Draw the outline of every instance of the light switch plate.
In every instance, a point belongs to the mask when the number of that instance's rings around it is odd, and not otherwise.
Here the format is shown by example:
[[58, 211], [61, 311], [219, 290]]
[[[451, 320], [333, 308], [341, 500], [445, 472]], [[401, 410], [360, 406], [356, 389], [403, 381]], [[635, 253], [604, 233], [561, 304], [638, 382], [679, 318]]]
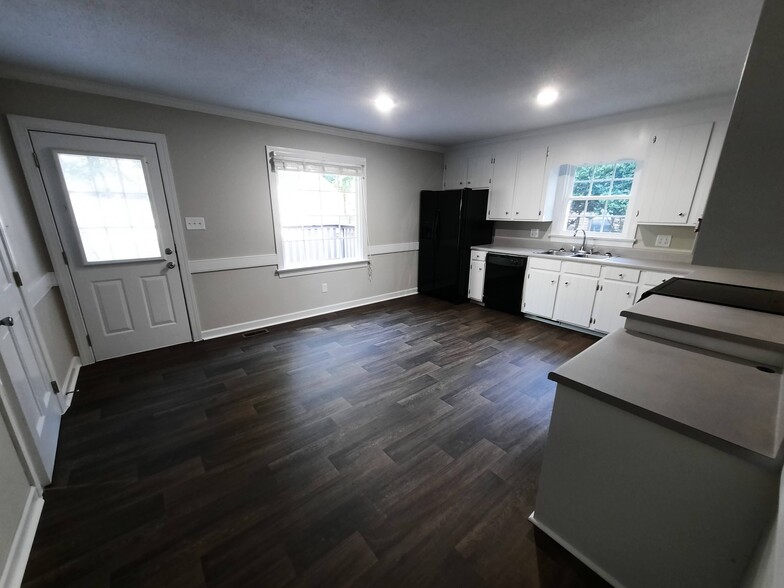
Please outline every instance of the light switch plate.
[[202, 217], [185, 217], [186, 230], [206, 230], [205, 219]]
[[324, 293], [328, 292], [328, 284], [326, 283], [322, 283], [321, 288], [322, 293]]
[[530, 232], [530, 237], [533, 238], [538, 238], [539, 236], [539, 229], [531, 229]]
[[655, 243], [655, 246], [660, 247], [670, 247], [672, 236], [670, 235], [657, 235]]

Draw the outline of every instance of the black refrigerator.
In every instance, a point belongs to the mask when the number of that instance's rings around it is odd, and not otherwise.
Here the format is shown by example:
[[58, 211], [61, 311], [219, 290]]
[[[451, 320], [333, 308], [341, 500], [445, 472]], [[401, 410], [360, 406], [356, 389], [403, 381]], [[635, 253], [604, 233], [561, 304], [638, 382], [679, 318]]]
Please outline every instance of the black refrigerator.
[[491, 243], [494, 223], [486, 220], [488, 190], [464, 190], [422, 191], [420, 197], [418, 288], [419, 293], [430, 295], [457, 303], [468, 301], [467, 297], [471, 246]]

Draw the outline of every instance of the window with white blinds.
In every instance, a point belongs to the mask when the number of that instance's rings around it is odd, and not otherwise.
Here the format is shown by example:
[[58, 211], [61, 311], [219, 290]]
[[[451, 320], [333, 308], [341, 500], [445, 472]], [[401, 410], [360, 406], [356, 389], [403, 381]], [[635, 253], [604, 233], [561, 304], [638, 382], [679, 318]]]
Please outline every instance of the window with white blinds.
[[273, 147], [268, 147], [269, 172], [280, 271], [313, 268], [366, 261], [365, 178], [365, 160], [361, 158]]

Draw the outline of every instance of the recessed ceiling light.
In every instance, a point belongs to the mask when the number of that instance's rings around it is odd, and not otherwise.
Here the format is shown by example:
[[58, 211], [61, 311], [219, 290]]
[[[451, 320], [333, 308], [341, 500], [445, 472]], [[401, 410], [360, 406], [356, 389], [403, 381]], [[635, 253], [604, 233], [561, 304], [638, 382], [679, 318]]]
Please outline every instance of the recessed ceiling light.
[[544, 106], [548, 106], [552, 104], [558, 99], [559, 93], [555, 88], [551, 87], [546, 87], [541, 90], [537, 95], [536, 99], [538, 104]]
[[384, 113], [390, 112], [396, 105], [395, 101], [389, 95], [385, 94], [380, 94], [375, 98], [374, 103], [378, 110]]

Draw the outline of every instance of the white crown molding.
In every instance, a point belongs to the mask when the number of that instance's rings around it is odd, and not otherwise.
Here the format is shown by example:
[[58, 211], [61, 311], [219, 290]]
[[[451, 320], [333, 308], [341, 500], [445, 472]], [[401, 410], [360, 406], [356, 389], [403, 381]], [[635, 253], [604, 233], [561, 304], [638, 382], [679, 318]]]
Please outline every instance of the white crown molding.
[[219, 116], [252, 122], [313, 132], [389, 145], [442, 153], [446, 150], [441, 146], [424, 143], [303, 121], [234, 108], [226, 107], [126, 88], [118, 86], [0, 64], [0, 78], [4, 78], [104, 96], [129, 100], [189, 111]]
[[205, 340], [244, 332], [256, 329], [313, 317], [393, 299], [417, 294], [417, 289], [413, 288], [364, 298], [282, 315], [279, 315], [247, 322], [203, 330], [202, 335]]
[[458, 152], [495, 144], [511, 142], [544, 135], [556, 135], [562, 133], [575, 132], [598, 127], [619, 124], [644, 118], [654, 118], [694, 110], [714, 108], [726, 108], [728, 117], [732, 108], [735, 94], [721, 94], [677, 103], [654, 106], [582, 120], [545, 127], [458, 144], [452, 145], [443, 150], [447, 153]]

